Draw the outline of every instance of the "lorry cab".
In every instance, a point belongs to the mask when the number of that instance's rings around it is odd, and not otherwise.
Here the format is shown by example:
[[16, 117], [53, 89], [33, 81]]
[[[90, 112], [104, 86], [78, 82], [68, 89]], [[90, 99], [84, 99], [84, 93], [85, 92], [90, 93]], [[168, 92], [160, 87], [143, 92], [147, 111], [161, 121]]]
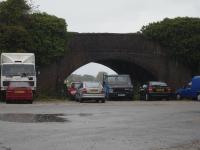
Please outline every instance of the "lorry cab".
[[103, 85], [105, 93], [106, 99], [119, 98], [126, 98], [131, 100], [133, 96], [133, 86], [129, 75], [104, 75], [103, 78]]
[[176, 92], [176, 98], [179, 99], [185, 98], [194, 99], [200, 100], [200, 76], [194, 76], [190, 82], [182, 88], [179, 88]]
[[34, 94], [36, 90], [36, 80], [35, 61], [35, 55], [32, 53], [2, 53], [1, 56], [1, 93], [3, 100], [5, 97], [5, 93], [7, 89], [10, 82], [28, 82]]

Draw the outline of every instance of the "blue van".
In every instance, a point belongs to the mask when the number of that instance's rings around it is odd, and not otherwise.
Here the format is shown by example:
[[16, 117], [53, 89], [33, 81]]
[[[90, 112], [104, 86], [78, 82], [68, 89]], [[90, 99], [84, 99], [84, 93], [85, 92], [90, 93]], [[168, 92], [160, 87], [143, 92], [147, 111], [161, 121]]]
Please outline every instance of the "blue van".
[[176, 91], [176, 99], [178, 99], [179, 100], [183, 98], [196, 99], [200, 101], [200, 76], [194, 76], [190, 82], [185, 86], [182, 88], [181, 88]]

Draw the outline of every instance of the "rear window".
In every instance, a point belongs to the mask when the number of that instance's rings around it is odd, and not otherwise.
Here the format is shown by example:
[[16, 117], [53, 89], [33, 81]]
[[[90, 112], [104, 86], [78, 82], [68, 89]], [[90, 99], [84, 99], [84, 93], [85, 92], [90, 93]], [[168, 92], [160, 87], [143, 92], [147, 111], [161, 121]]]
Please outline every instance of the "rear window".
[[164, 82], [150, 82], [150, 86], [166, 86], [168, 85]]
[[101, 86], [101, 84], [97, 82], [85, 82], [85, 86], [88, 88], [96, 88]]
[[9, 85], [11, 87], [30, 87], [30, 86], [29, 82], [10, 82]]
[[74, 87], [77, 88], [82, 84], [80, 83], [74, 83]]

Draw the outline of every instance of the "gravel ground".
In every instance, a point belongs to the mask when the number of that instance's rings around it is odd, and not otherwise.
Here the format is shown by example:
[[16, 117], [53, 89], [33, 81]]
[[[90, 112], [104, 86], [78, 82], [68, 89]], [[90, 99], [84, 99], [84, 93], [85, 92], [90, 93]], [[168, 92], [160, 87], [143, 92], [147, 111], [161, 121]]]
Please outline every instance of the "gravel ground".
[[141, 101], [131, 102], [131, 101], [99, 103], [87, 103], [65, 102], [56, 101], [51, 103], [45, 103], [37, 102], [31, 105], [29, 104], [0, 104], [0, 150], [75, 150], [130, 150], [200, 150], [200, 102], [188, 101], [157, 101], [147, 102]]

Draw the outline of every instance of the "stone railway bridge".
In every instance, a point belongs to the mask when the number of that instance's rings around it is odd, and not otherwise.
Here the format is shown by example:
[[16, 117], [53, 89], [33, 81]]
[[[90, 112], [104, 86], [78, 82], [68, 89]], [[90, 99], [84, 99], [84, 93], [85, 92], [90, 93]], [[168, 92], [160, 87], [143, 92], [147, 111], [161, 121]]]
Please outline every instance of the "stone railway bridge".
[[59, 85], [62, 85], [65, 78], [78, 68], [88, 63], [93, 62], [99, 63], [104, 65], [114, 70], [120, 74], [131, 74], [132, 80], [136, 80], [140, 82], [143, 82], [151, 80], [159, 80], [164, 81], [168, 83], [173, 87], [182, 86], [191, 76], [190, 70], [182, 65], [177, 63], [167, 56], [166, 53], [167, 50], [163, 48], [159, 45], [145, 38], [141, 35], [135, 34], [124, 34], [102, 33], [73, 33], [70, 39], [69, 43], [69, 47], [65, 54], [59, 61], [47, 66], [40, 68], [40, 74], [38, 77], [38, 87], [40, 91], [45, 91], [50, 93], [54, 93], [59, 87]]

